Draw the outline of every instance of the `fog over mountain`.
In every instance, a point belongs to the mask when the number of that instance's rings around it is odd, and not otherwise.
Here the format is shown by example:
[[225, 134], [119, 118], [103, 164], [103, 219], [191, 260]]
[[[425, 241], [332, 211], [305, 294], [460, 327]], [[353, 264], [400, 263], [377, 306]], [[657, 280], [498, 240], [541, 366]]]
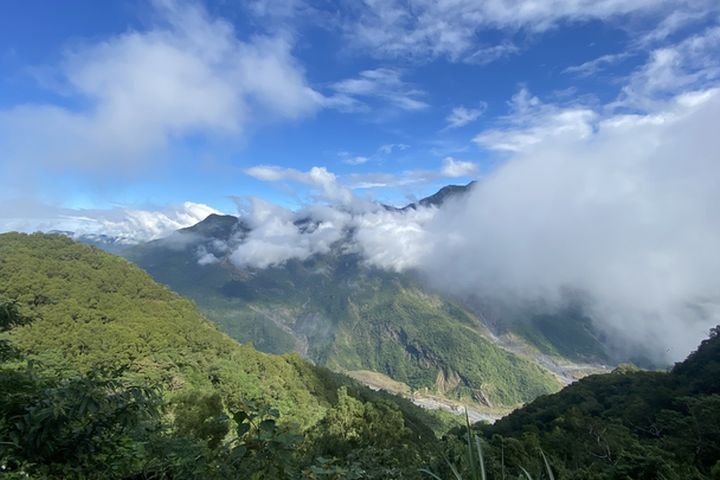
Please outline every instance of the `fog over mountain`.
[[494, 296], [522, 301], [563, 302], [563, 292], [576, 291], [588, 294], [589, 303], [585, 306], [599, 330], [607, 334], [621, 350], [631, 353], [638, 347], [657, 362], [682, 359], [720, 318], [720, 259], [715, 251], [720, 241], [720, 222], [713, 208], [720, 203], [720, 167], [717, 162], [720, 140], [713, 133], [713, 119], [720, 115], [720, 90], [707, 90], [671, 98], [647, 114], [614, 114], [553, 108], [533, 100], [522, 114], [533, 119], [530, 123], [514, 125], [476, 140], [495, 143], [498, 149], [511, 150], [497, 170], [477, 182], [466, 194], [449, 198], [439, 207], [418, 205], [410, 209], [394, 209], [356, 197], [325, 169], [319, 167], [308, 172], [264, 166], [248, 170], [249, 174], [270, 181], [290, 181], [315, 186], [318, 202], [293, 211], [257, 199], [241, 202], [241, 215], [250, 230], [229, 245], [215, 245], [215, 251], [198, 251], [200, 262], [213, 262], [230, 250], [230, 260], [238, 267], [263, 268], [328, 252], [335, 243], [344, 239], [343, 248], [360, 252], [368, 264], [398, 271], [413, 269], [425, 274], [434, 285], [453, 294], [465, 296]]
[[617, 115], [582, 123], [583, 129], [545, 136], [531, 147], [514, 152], [504, 166], [478, 184], [466, 200], [449, 204], [426, 227], [434, 241], [429, 253], [420, 260], [420, 267], [445, 288], [463, 292], [490, 291], [528, 297], [553, 298], [565, 287], [588, 291], [592, 299], [592, 319], [616, 339], [651, 347], [653, 354], [671, 360], [681, 360], [706, 332], [720, 320], [720, 258], [716, 253], [720, 238], [720, 220], [714, 211], [720, 200], [720, 142], [712, 127], [720, 112], [720, 91], [714, 90], [673, 98], [658, 112], [645, 115]]

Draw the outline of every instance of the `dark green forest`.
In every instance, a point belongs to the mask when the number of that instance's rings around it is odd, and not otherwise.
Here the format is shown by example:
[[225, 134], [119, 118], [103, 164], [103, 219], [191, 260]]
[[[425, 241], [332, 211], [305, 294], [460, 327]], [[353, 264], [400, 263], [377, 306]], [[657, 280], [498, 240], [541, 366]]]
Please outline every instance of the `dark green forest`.
[[720, 327], [688, 359], [667, 372], [644, 372], [625, 366], [608, 375], [592, 375], [554, 394], [541, 396], [493, 425], [460, 426], [451, 418], [419, 409], [406, 400], [370, 390], [341, 375], [313, 365], [296, 355], [272, 356], [230, 339], [200, 315], [194, 305], [156, 282], [126, 260], [56, 235], [2, 234], [0, 240], [0, 475], [5, 478], [230, 479], [506, 479], [528, 478], [589, 479], [720, 479]]

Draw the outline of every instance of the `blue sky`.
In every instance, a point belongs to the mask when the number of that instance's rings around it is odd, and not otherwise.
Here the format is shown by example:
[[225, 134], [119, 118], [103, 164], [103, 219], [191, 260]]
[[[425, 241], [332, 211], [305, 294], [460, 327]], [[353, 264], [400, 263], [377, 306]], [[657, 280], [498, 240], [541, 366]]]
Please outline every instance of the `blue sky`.
[[[87, 0], [56, 2], [32, 0], [4, 3], [0, 23], [0, 199], [2, 229], [61, 228], [68, 218], [121, 218], [125, 209], [156, 212], [171, 218], [170, 228], [197, 219], [212, 209], [235, 212], [234, 197], [257, 196], [288, 207], [302, 206], [326, 187], [309, 173], [314, 166], [326, 169], [333, 181], [359, 195], [400, 205], [449, 183], [465, 183], [491, 174], [518, 152], [557, 132], [593, 132], [593, 121], [618, 115], [655, 113], [661, 102], [687, 92], [711, 88], [718, 82], [719, 9], [716, 1], [519, 0], [471, 1], [302, 2], [156, 1], [99, 2]], [[186, 218], [185, 202], [200, 205]]]

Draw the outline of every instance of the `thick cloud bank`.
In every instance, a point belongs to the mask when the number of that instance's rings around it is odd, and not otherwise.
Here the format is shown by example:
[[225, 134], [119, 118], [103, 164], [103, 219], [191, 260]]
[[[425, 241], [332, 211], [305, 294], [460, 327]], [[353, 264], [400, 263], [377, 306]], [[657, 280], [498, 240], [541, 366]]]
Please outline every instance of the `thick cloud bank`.
[[[472, 293], [494, 291], [530, 298], [553, 298], [564, 286], [589, 292], [594, 301], [592, 316], [607, 332], [634, 342], [664, 347], [662, 353], [672, 360], [682, 358], [720, 319], [720, 217], [716, 214], [720, 198], [720, 138], [717, 134], [717, 121], [720, 116], [720, 90], [681, 95], [656, 114], [618, 116], [598, 120], [592, 115], [568, 115], [568, 128], [557, 128], [558, 122], [544, 123], [555, 127], [538, 135], [538, 125], [507, 133], [509, 138], [533, 138], [532, 148], [519, 148], [503, 167], [480, 182], [466, 200], [443, 208], [426, 228], [435, 238], [431, 252], [418, 263], [440, 284], [458, 292]], [[560, 118], [567, 112], [554, 112]]]
[[368, 264], [398, 271], [415, 269], [454, 294], [490, 296], [528, 300], [560, 301], [560, 293], [569, 289], [586, 292], [591, 300], [588, 311], [600, 329], [629, 348], [639, 345], [657, 360], [677, 360], [687, 354], [720, 319], [720, 218], [715, 211], [720, 203], [720, 136], [716, 132], [720, 109], [720, 89], [710, 89], [673, 97], [646, 114], [604, 114], [600, 111], [546, 105], [522, 91], [516, 99], [520, 120], [476, 137], [487, 148], [510, 153], [493, 173], [481, 179], [467, 196], [446, 201], [442, 207], [391, 210], [355, 198], [325, 169], [304, 172], [266, 168], [249, 172], [272, 181], [289, 180], [314, 185], [327, 204], [292, 212], [256, 200], [246, 214], [252, 230], [229, 257], [237, 266], [262, 268], [328, 251], [343, 238], [343, 248], [360, 252]]

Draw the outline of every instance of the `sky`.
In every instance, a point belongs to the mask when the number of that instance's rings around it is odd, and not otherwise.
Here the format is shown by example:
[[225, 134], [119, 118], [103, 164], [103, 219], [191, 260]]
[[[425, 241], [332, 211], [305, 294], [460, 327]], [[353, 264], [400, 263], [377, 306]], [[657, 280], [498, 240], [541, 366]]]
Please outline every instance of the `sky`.
[[255, 166], [270, 166], [308, 172], [314, 167], [325, 168], [356, 195], [401, 205], [450, 183], [464, 183], [492, 172], [523, 144], [532, 145], [543, 132], [527, 130], [523, 114], [541, 103], [546, 110], [574, 108], [578, 115], [540, 128], [573, 129], [583, 116], [646, 112], [662, 99], [712, 84], [717, 80], [718, 3], [711, 1], [524, 0], [466, 1], [374, 1], [358, 2], [133, 0], [122, 2], [28, 0], [4, 4], [0, 22], [0, 220], [1, 229], [97, 229], [140, 212], [167, 227], [150, 227], [138, 237], [155, 236], [214, 210], [235, 213], [235, 197], [257, 196], [293, 209], [313, 200], [312, 185], [287, 178], [271, 181], [253, 174]]
[[[229, 1], [133, 0], [121, 2], [27, 0], [3, 3], [0, 19], [0, 231], [68, 230], [78, 233], [102, 233], [134, 242], [159, 238], [217, 212], [241, 213], [253, 228], [248, 237], [231, 244], [210, 244], [197, 252], [200, 265], [226, 260], [241, 268], [262, 268], [328, 251], [338, 240], [349, 238], [368, 264], [396, 271], [416, 270], [454, 294], [508, 296], [516, 302], [560, 302], [568, 289], [588, 295], [588, 312], [600, 329], [628, 351], [641, 347], [648, 356], [665, 361], [682, 359], [720, 319], [720, 215], [720, 4], [715, 0], [503, 0]], [[401, 206], [449, 184], [462, 184], [478, 180], [468, 196], [442, 206], [393, 213], [376, 202]], [[318, 222], [312, 229], [299, 229], [296, 221], [310, 216]]]

